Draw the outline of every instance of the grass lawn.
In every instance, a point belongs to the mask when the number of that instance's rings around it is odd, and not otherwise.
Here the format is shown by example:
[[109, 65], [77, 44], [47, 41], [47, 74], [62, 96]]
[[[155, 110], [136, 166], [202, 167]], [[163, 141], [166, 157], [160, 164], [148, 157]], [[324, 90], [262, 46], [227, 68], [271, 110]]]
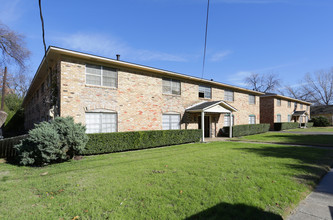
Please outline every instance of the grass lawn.
[[303, 144], [312, 145], [319, 145], [324, 146], [333, 147], [333, 135], [314, 135], [300, 134], [290, 133], [269, 132], [265, 133], [246, 136], [238, 138], [233, 139], [235, 140], [239, 140], [250, 141], [259, 142], [280, 143]]
[[0, 164], [0, 219], [72, 219], [78, 215], [77, 219], [278, 219], [303, 198], [333, 163], [333, 151], [320, 149], [260, 144], [252, 144], [220, 142], [205, 144], [190, 144], [145, 150], [84, 157], [82, 160], [57, 164], [42, 168], [20, 167], [4, 163]]
[[333, 133], [333, 127], [311, 127], [313, 128], [299, 129], [301, 128], [288, 130], [286, 131], [292, 131], [307, 132], [320, 132], [324, 133], [328, 132], [329, 134], [329, 132]]

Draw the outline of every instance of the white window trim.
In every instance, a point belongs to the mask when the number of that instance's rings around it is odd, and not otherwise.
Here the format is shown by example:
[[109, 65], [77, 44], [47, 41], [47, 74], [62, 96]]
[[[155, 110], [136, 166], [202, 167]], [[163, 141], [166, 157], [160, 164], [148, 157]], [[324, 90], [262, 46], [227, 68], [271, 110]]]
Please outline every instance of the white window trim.
[[[235, 98], [234, 97], [234, 91], [230, 90], [224, 90], [224, 101], [234, 102]], [[229, 99], [230, 97], [229, 93], [232, 93], [232, 99], [231, 100]], [[228, 92], [228, 96], [227, 94]]]
[[[212, 97], [212, 88], [210, 86], [200, 85], [199, 84], [198, 90], [198, 94], [199, 98], [211, 99]], [[210, 92], [209, 95], [210, 93], [210, 97], [206, 97], [205, 94], [207, 93], [203, 92], [204, 93], [204, 97], [201, 97], [199, 96], [200, 92], [200, 87], [205, 88], [205, 89], [209, 88]]]
[[[103, 112], [97, 111], [99, 112], [95, 111], [89, 111], [84, 113], [90, 113], [99, 114], [101, 116], [103, 114], [111, 114], [115, 115], [115, 131], [113, 132], [118, 132], [118, 114], [115, 112]], [[96, 133], [110, 133], [108, 132], [102, 132], [102, 128], [103, 122], [102, 124], [100, 120], [99, 123], [99, 132]], [[87, 120], [86, 122], [86, 127], [87, 125]]]
[[[249, 94], [249, 104], [251, 105], [255, 105], [256, 103], [256, 96], [254, 95]], [[253, 103], [250, 102], [250, 101], [253, 96]]]
[[[162, 130], [176, 130], [181, 129], [181, 114], [172, 112], [166, 112], [168, 113], [163, 113], [162, 116]], [[179, 120], [178, 125], [178, 129], [172, 129], [172, 123], [170, 119], [172, 118], [169, 118], [168, 125], [169, 123], [168, 128], [169, 129], [164, 129], [163, 126], [163, 116], [178, 116]]]
[[[170, 78], [162, 78], [162, 94], [173, 95], [181, 95], [181, 81], [179, 80], [174, 79]], [[171, 82], [171, 89], [170, 93], [167, 93], [163, 91], [163, 80], [170, 80]], [[172, 89], [173, 87], [173, 83], [175, 83], [178, 82], [179, 84], [179, 94], [174, 94], [172, 93], [173, 89]]]
[[[115, 70], [116, 72], [116, 83], [115, 87], [113, 86], [107, 86], [103, 85], [103, 72], [104, 66], [100, 65], [90, 64], [85, 64], [85, 85], [92, 86], [104, 87], [111, 88], [118, 88], [118, 70], [116, 68], [110, 67], [104, 67], [106, 68], [110, 68]], [[100, 85], [96, 85], [87, 83], [87, 79], [86, 75], [99, 76], [99, 75], [88, 73], [87, 72], [87, 65], [100, 66], [101, 68], [101, 76], [100, 74], [101, 79], [101, 83]]]

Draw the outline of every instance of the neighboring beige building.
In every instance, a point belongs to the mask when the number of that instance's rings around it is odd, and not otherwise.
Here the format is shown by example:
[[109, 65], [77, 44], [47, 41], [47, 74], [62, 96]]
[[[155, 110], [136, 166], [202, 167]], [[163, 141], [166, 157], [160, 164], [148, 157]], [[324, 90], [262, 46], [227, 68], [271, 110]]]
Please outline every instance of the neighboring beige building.
[[45, 58], [41, 62], [23, 103], [25, 110], [25, 127], [29, 129], [33, 128], [34, 124], [58, 116], [72, 116], [76, 122], [80, 122], [86, 125], [88, 133], [147, 130], [176, 129], [197, 129], [204, 123], [206, 137], [217, 137], [222, 127], [230, 124], [230, 115], [233, 115], [234, 125], [254, 123], [259, 123], [260, 115], [260, 101], [259, 97], [262, 93], [234, 86], [150, 67], [135, 64], [55, 47], [49, 47]]
[[268, 93], [260, 97], [260, 123], [270, 123], [272, 130], [275, 122], [294, 122], [305, 123], [309, 121], [310, 115], [310, 107], [311, 103], [304, 101], [276, 94]]

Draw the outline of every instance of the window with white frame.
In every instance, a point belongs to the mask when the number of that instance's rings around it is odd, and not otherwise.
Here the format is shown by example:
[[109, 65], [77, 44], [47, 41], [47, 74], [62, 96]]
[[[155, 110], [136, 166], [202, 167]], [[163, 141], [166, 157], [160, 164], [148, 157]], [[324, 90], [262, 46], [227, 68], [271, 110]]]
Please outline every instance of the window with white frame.
[[303, 104], [300, 104], [300, 109], [303, 109]]
[[230, 126], [230, 114], [224, 114], [224, 126]]
[[199, 94], [198, 94], [200, 98], [211, 98], [211, 87], [207, 86], [199, 85]]
[[288, 108], [292, 107], [291, 106], [291, 101], [288, 101]]
[[277, 99], [277, 106], [281, 106], [281, 99]]
[[249, 115], [249, 124], [256, 124], [256, 119], [255, 115]]
[[90, 85], [94, 85], [110, 87], [117, 87], [117, 79], [118, 77], [117, 70], [112, 68], [96, 65], [86, 64], [86, 84]]
[[162, 129], [165, 130], [169, 130], [180, 129], [180, 114], [163, 114], [162, 117]]
[[180, 95], [181, 93], [181, 84], [179, 80], [178, 80], [163, 78], [162, 86], [163, 94], [167, 94]]
[[87, 112], [85, 113], [86, 121], [86, 133], [101, 133], [116, 132], [117, 130], [117, 114], [115, 113], [110, 113], [92, 112]]
[[255, 104], [256, 103], [255, 100], [255, 95], [249, 95], [249, 104]]
[[227, 101], [234, 101], [234, 92], [230, 90], [224, 90], [224, 100]]
[[277, 114], [277, 122], [281, 122], [281, 115], [279, 114]]
[[[230, 113], [225, 113], [224, 116], [224, 126], [230, 126]], [[234, 115], [232, 115], [232, 125], [234, 125], [234, 121], [235, 119]]]

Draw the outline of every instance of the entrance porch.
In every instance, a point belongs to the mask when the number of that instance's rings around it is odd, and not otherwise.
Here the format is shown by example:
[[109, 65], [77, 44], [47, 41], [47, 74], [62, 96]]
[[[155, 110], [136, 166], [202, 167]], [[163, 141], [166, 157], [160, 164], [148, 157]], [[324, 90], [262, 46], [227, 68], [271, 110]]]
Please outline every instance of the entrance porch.
[[[198, 128], [203, 130], [202, 131], [202, 142], [205, 142], [205, 137], [211, 137], [211, 130], [214, 126], [215, 130], [217, 128], [216, 123], [218, 123], [216, 119], [217, 118], [219, 118], [221, 114], [229, 114], [231, 119], [233, 116], [233, 112], [237, 112], [237, 109], [227, 103], [223, 101], [213, 101], [211, 102], [202, 102], [189, 107], [186, 110], [187, 113], [196, 114], [200, 114], [198, 117]], [[229, 120], [229, 124], [230, 130], [229, 134], [231, 138], [232, 136], [232, 128], [233, 124], [232, 121], [234, 120]]]

